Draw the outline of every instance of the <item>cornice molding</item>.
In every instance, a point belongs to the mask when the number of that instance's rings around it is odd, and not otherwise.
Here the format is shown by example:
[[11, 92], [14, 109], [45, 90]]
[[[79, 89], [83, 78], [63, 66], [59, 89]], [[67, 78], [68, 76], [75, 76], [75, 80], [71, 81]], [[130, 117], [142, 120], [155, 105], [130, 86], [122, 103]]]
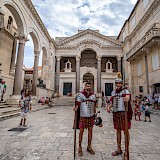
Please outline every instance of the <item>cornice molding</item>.
[[[107, 46], [105, 45], [105, 46], [98, 47], [100, 48], [100, 50], [106, 50], [107, 49], [108, 50], [109, 49], [109, 50], [115, 50], [115, 49], [122, 50], [122, 47], [121, 46], [111, 46], [109, 45]], [[57, 47], [57, 50], [77, 50], [79, 46], [59, 46]], [[83, 44], [91, 44], [91, 43], [83, 43]], [[93, 43], [92, 44], [93, 44]]]
[[88, 29], [86, 30], [85, 30], [74, 35], [70, 37], [68, 37], [68, 38], [63, 40], [58, 43], [58, 45], [63, 45], [74, 40], [75, 39], [76, 39], [84, 35], [89, 34], [94, 35], [103, 39], [111, 42], [118, 45], [122, 45], [122, 43], [117, 40], [111, 38], [107, 36], [105, 36], [93, 30]]

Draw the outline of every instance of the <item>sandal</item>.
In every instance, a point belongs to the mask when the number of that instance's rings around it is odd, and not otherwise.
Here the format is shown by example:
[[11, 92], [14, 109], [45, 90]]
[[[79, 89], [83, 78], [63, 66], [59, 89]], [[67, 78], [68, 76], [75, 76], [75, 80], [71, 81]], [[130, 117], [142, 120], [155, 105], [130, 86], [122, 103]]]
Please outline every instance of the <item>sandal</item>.
[[127, 154], [124, 152], [123, 159], [124, 160], [128, 160]]
[[118, 151], [117, 149], [115, 152], [112, 152], [112, 156], [116, 156], [120, 154], [122, 154], [122, 150]]
[[88, 146], [87, 149], [87, 150], [90, 154], [94, 155], [95, 153], [92, 148]]
[[78, 155], [81, 156], [83, 156], [82, 147], [79, 147], [78, 151]]

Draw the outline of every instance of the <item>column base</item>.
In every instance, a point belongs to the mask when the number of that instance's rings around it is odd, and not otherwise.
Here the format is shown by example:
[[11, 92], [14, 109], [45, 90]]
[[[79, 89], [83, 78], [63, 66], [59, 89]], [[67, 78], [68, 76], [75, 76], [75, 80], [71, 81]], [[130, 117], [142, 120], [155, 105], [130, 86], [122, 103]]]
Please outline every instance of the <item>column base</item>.
[[6, 103], [8, 103], [12, 106], [10, 107], [19, 107], [19, 100], [21, 99], [21, 95], [13, 95], [8, 99], [7, 99]]
[[32, 104], [32, 106], [36, 106], [37, 105], [37, 101], [39, 99], [35, 96], [31, 96]]

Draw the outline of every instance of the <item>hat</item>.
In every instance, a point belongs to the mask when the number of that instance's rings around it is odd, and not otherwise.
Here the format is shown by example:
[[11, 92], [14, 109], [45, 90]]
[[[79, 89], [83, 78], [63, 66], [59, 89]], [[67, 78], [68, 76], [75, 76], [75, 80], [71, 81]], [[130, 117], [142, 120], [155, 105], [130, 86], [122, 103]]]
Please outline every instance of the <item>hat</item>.
[[118, 72], [117, 74], [118, 78], [116, 78], [115, 83], [122, 83], [123, 85], [123, 82], [121, 72]]
[[97, 117], [95, 121], [95, 125], [98, 126], [102, 124], [102, 120], [101, 117]]

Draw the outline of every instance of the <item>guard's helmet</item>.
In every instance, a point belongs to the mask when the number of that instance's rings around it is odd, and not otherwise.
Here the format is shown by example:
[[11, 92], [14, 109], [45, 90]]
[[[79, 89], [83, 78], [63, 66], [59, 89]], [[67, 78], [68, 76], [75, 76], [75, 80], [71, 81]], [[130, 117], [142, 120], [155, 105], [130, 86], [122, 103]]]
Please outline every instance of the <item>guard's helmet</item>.
[[116, 77], [115, 83], [122, 83], [123, 84], [122, 76], [120, 72], [117, 73], [118, 77], [117, 79]]
[[95, 121], [95, 125], [98, 126], [100, 126], [102, 124], [102, 120], [101, 117], [97, 117]]

